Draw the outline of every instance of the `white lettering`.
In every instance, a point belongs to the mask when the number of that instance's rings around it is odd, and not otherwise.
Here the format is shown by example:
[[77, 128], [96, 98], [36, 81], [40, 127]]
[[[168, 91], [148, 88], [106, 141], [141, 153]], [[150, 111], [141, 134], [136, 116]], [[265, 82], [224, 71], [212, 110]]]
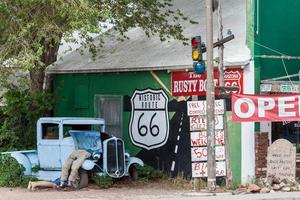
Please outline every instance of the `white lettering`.
[[174, 93], [191, 92], [196, 92], [197, 82], [199, 80], [184, 80], [180, 81], [174, 81], [173, 91]]
[[[237, 116], [241, 118], [247, 118], [251, 117], [254, 113], [255, 111], [255, 107], [254, 103], [251, 99], [247, 98], [241, 98], [237, 99], [237, 100], [234, 105], [234, 109]], [[244, 113], [241, 108], [243, 103], [247, 104], [248, 106], [248, 111]]]
[[270, 110], [274, 108], [275, 107], [275, 103], [274, 99], [270, 98], [258, 98], [258, 116], [261, 117], [265, 117], [265, 112], [266, 110]]
[[178, 81], [174, 81], [174, 85], [173, 92], [176, 93], [178, 92]]
[[193, 80], [192, 82], [193, 86], [193, 92], [197, 92], [196, 91], [197, 80]]
[[[292, 117], [296, 116], [296, 113], [294, 112], [287, 112], [286, 109], [289, 108], [294, 108], [295, 104], [294, 105], [295, 97], [278, 97], [278, 113], [279, 117]], [[293, 103], [287, 103], [287, 101], [293, 101]]]

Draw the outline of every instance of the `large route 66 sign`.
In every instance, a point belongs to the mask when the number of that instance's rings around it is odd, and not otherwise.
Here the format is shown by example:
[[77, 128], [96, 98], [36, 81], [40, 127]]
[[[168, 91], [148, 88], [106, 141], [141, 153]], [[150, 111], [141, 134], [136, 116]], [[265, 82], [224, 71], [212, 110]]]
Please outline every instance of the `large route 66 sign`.
[[130, 139], [134, 145], [150, 150], [164, 145], [168, 139], [169, 133], [169, 129], [168, 104], [168, 97], [162, 89], [157, 90], [147, 89], [145, 90], [136, 90], [131, 98], [131, 102], [132, 108], [129, 130]]

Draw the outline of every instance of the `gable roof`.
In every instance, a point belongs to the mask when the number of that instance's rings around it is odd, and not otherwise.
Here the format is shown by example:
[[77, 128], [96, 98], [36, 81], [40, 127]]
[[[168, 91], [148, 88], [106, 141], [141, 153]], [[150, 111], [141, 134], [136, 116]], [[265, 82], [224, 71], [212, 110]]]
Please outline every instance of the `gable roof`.
[[[77, 51], [68, 54], [48, 68], [48, 73], [82, 73], [105, 72], [138, 71], [166, 69], [171, 70], [192, 68], [191, 49], [190, 45], [184, 46], [181, 41], [170, 39], [169, 41], [161, 42], [158, 36], [147, 37], [141, 28], [131, 28], [126, 35], [131, 39], [122, 42], [118, 41], [116, 36], [106, 35], [97, 36], [103, 38], [105, 43], [96, 56], [94, 61], [91, 55], [86, 49], [82, 55]], [[248, 63], [250, 58], [250, 52], [245, 43], [246, 37], [246, 5], [245, 0], [222, 0], [223, 29], [225, 34], [229, 28], [235, 36], [235, 39], [225, 44], [224, 57], [224, 62], [226, 66], [235, 65], [244, 65]], [[191, 24], [188, 22], [183, 22], [184, 34], [187, 38], [198, 35], [202, 35], [202, 41], [205, 42], [206, 36], [205, 0], [174, 0], [174, 8], [178, 8], [192, 20], [199, 22], [198, 24]], [[214, 41], [217, 41], [218, 30], [217, 23], [217, 15], [214, 13]], [[217, 57], [217, 47], [214, 50], [214, 57]]]

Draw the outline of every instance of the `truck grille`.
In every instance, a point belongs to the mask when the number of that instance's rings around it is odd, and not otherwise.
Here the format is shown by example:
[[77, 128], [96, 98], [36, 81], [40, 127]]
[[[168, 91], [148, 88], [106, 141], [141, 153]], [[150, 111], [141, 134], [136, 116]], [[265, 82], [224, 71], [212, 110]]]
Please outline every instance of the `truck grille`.
[[116, 138], [115, 139], [111, 139], [111, 140], [107, 142], [107, 172], [110, 176], [115, 177], [120, 177], [124, 175], [125, 171], [124, 152], [124, 146], [123, 141], [120, 140]]

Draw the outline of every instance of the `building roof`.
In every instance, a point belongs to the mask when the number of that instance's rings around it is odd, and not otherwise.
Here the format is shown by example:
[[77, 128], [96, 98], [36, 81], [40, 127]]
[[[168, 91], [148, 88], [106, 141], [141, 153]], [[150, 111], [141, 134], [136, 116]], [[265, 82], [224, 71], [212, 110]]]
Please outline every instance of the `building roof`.
[[[170, 39], [169, 41], [161, 42], [159, 37], [155, 36], [148, 38], [141, 28], [133, 28], [128, 31], [127, 35], [130, 39], [122, 42], [117, 40], [117, 38], [114, 34], [98, 36], [106, 41], [104, 45], [97, 54], [94, 61], [91, 55], [86, 49], [82, 56], [79, 51], [75, 51], [63, 57], [63, 59], [58, 61], [48, 68], [48, 73], [82, 73], [105, 72], [138, 71], [166, 69], [171, 70], [192, 68], [191, 49], [190, 45], [184, 46], [181, 41]], [[235, 39], [225, 44], [224, 57], [224, 61], [226, 66], [235, 65], [244, 65], [248, 63], [250, 58], [250, 52], [245, 43], [246, 37], [246, 4], [245, 0], [222, 0], [223, 28], [225, 34], [229, 28], [235, 36]], [[179, 9], [193, 20], [199, 22], [199, 24], [191, 24], [188, 22], [183, 22], [184, 34], [187, 38], [198, 35], [202, 36], [203, 43], [206, 39], [205, 0], [174, 0], [174, 7]], [[217, 15], [214, 13], [214, 41], [217, 41], [218, 30]], [[214, 50], [214, 57], [217, 57], [217, 47]]]

